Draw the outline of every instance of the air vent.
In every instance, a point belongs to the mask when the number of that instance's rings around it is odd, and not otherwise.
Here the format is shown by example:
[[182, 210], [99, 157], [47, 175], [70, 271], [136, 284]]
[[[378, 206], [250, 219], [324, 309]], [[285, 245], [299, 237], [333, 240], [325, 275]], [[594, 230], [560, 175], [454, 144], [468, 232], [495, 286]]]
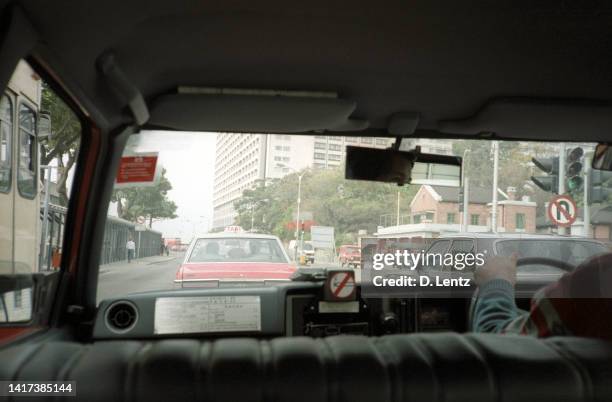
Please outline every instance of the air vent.
[[119, 301], [110, 305], [106, 311], [105, 322], [109, 330], [116, 333], [125, 333], [131, 330], [135, 325], [138, 319], [138, 311], [136, 307], [133, 303], [125, 301]]

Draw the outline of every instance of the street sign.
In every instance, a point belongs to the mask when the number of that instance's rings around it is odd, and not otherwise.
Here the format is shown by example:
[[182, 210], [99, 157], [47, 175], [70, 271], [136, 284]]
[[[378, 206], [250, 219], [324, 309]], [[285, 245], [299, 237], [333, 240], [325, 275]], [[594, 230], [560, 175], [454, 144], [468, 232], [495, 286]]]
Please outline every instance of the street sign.
[[146, 186], [151, 186], [156, 184], [156, 175], [158, 164], [158, 152], [150, 152], [124, 156], [121, 158], [115, 184], [115, 188], [135, 187]]
[[138, 224], [136, 225], [135, 226], [135, 231], [139, 232], [146, 231], [146, 227], [147, 226]]
[[311, 226], [311, 238], [312, 244], [314, 248], [333, 249], [335, 244], [334, 237], [334, 228], [325, 226]]
[[547, 208], [548, 216], [552, 223], [561, 227], [569, 227], [575, 222], [577, 215], [577, 209], [576, 204], [572, 198], [567, 195], [560, 195], [552, 198], [550, 201]]
[[144, 224], [146, 222], [146, 218], [143, 216], [138, 216], [136, 220], [137, 223], [140, 224]]

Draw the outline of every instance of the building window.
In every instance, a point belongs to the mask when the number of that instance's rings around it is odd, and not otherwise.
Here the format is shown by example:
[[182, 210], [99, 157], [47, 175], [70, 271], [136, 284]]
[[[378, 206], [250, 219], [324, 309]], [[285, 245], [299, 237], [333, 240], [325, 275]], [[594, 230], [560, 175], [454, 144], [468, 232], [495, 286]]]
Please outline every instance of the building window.
[[384, 146], [388, 144], [388, 143], [387, 139], [381, 138], [377, 138], [375, 141], [376, 145], [380, 145]]
[[470, 224], [473, 225], [479, 225], [479, 217], [481, 217], [477, 214], [472, 214], [470, 217]]
[[350, 143], [354, 143], [358, 142], [358, 138], [356, 137], [345, 137], [345, 142]]
[[366, 137], [362, 137], [361, 139], [361, 143], [366, 144], [372, 144], [372, 138]]
[[324, 150], [326, 149], [326, 145], [325, 143], [315, 142], [314, 147], [315, 149], [319, 149]]
[[0, 99], [0, 192], [8, 192], [10, 188], [12, 172], [11, 167], [12, 128], [13, 118], [12, 106], [8, 97], [4, 96]]
[[341, 156], [339, 155], [329, 154], [328, 157], [329, 160], [334, 161], [339, 161], [341, 160]]
[[329, 146], [329, 150], [336, 151], [340, 151], [342, 149], [341, 145], [335, 144], [330, 144]]
[[455, 222], [455, 213], [447, 213], [447, 224], [454, 224]]
[[421, 222], [421, 215], [415, 215], [413, 218], [414, 225], [415, 224], [420, 224]]
[[37, 189], [36, 148], [36, 142], [35, 138], [36, 128], [36, 119], [34, 111], [28, 106], [21, 104], [19, 110], [19, 159], [18, 188], [21, 195], [26, 198], [31, 199], [35, 197]]
[[425, 214], [425, 219], [431, 222], [433, 222], [434, 217], [434, 213], [429, 212]]
[[315, 136], [315, 139], [320, 139], [325, 140], [328, 138], [325, 136]]
[[325, 154], [323, 153], [315, 153], [314, 155], [314, 159], [325, 159]]
[[516, 229], [525, 229], [525, 214], [523, 213], [517, 213], [515, 217], [516, 221], [515, 224]]
[[342, 141], [342, 137], [336, 136], [331, 136], [330, 135], [329, 140], [334, 141]]

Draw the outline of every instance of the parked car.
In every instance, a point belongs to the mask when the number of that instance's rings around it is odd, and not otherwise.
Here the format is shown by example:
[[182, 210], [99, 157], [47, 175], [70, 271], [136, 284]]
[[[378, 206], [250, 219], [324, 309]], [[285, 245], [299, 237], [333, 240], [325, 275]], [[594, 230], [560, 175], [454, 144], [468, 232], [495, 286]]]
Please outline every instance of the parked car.
[[222, 285], [239, 285], [251, 284], [260, 285], [267, 282], [289, 281], [295, 270], [283, 248], [279, 239], [275, 236], [249, 233], [217, 233], [194, 239], [187, 250], [184, 260], [177, 271], [174, 282], [176, 287], [216, 287]]
[[338, 255], [339, 261], [342, 267], [349, 266], [349, 267], [358, 268], [361, 266], [361, 251], [358, 245], [341, 245], [339, 248], [339, 253]]
[[295, 258], [296, 248], [296, 240], [290, 240], [288, 247], [288, 254], [298, 261], [303, 260], [299, 257], [303, 257], [304, 264], [314, 264], [315, 260], [315, 250], [313, 246], [311, 241], [297, 242], [297, 258]]

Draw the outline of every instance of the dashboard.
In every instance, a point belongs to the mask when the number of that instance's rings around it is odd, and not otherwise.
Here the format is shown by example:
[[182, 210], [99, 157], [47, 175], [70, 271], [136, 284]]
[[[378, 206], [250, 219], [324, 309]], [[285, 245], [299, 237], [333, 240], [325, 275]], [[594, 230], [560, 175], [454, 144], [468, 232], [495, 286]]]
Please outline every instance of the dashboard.
[[362, 298], [359, 285], [353, 300], [345, 301], [329, 301], [325, 294], [323, 281], [317, 282], [291, 282], [281, 285], [265, 287], [236, 287], [209, 289], [188, 289], [143, 293], [105, 300], [100, 303], [95, 319], [92, 335], [94, 339], [141, 339], [145, 338], [193, 336], [213, 337], [246, 336], [272, 337], [281, 336], [301, 336], [320, 337], [343, 334], [355, 334], [373, 336], [388, 334], [430, 331], [449, 331], [464, 332], [467, 328], [467, 315], [470, 299], [460, 298], [451, 299], [417, 298]]

